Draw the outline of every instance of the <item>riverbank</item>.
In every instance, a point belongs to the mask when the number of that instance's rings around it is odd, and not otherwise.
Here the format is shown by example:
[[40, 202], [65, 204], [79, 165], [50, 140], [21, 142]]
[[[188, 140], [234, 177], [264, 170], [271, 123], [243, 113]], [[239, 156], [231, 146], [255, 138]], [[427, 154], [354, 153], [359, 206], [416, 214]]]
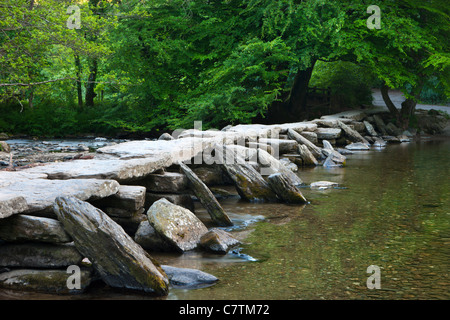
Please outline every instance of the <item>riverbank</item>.
[[[390, 123], [386, 124], [379, 114], [362, 111], [342, 113], [307, 122], [284, 124], [270, 126], [256, 125], [240, 125], [219, 131], [187, 130], [179, 133], [179, 137], [163, 136], [157, 141], [129, 141], [98, 148], [95, 153], [87, 151], [83, 155], [92, 154], [93, 158], [77, 159], [67, 159], [61, 162], [43, 164], [26, 168], [10, 166], [9, 170], [0, 172], [0, 187], [3, 194], [17, 195], [14, 199], [3, 199], [2, 224], [19, 223], [9, 218], [22, 215], [42, 217], [63, 223], [62, 213], [54, 205], [58, 196], [74, 196], [95, 206], [86, 208], [80, 203], [71, 203], [71, 206], [82, 206], [88, 217], [104, 216], [93, 208], [99, 208], [121, 226], [131, 239], [149, 252], [165, 250], [170, 233], [149, 217], [150, 210], [163, 197], [190, 212], [195, 211], [195, 200], [201, 200], [201, 192], [191, 187], [194, 182], [180, 165], [185, 162], [208, 188], [203, 187], [203, 191], [223, 186], [233, 185], [242, 199], [252, 202], [260, 200], [261, 193], [254, 194], [256, 199], [251, 201], [252, 192], [228, 170], [223, 171], [222, 164], [218, 163], [218, 145], [234, 146], [233, 153], [236, 157], [242, 157], [250, 167], [243, 167], [239, 162], [237, 168], [244, 168], [249, 172], [260, 172], [264, 178], [279, 172], [288, 177], [290, 186], [301, 186], [302, 180], [291, 175], [301, 167], [313, 167], [340, 168], [346, 161], [346, 154], [383, 147], [388, 143], [404, 143], [412, 140], [412, 132], [401, 132]], [[0, 247], [15, 253], [2, 257], [13, 257], [15, 262], [4, 258], [2, 267], [8, 270], [2, 273], [4, 279], [2, 283], [11, 283], [11, 276], [17, 278], [17, 271], [26, 268], [41, 268], [51, 270], [74, 264], [78, 265], [89, 250], [85, 239], [76, 239], [76, 235], [69, 234], [65, 241], [57, 240], [59, 251], [62, 244], [75, 240], [75, 246], [63, 244], [73, 257], [58, 264], [44, 264], [38, 260], [40, 254], [49, 254], [49, 245], [42, 248], [34, 242], [43, 242], [31, 235], [26, 244], [18, 243], [15, 234]], [[200, 239], [219, 225], [210, 215], [199, 222], [194, 218], [185, 224], [192, 227], [192, 223], [199, 225], [198, 234], [187, 237], [187, 231], [182, 231], [184, 239], [191, 238], [196, 239], [187, 246], [182, 239], [170, 239], [169, 250], [181, 251], [200, 250]], [[30, 256], [30, 251], [36, 255], [37, 260], [31, 262], [17, 261], [17, 255]], [[91, 261], [90, 272], [103, 281], [111, 276], [95, 274], [99, 267]], [[15, 281], [16, 289], [25, 290], [23, 281]], [[210, 196], [209, 201], [200, 203], [209, 212], [209, 204], [214, 201]], [[50, 290], [54, 287], [44, 283], [39, 288]], [[277, 193], [275, 203], [282, 203], [283, 198]], [[90, 252], [90, 260], [102, 260]], [[331, 186], [323, 183], [317, 187], [324, 189]], [[216, 189], [212, 197], [217, 198], [221, 197]], [[118, 231], [113, 231], [108, 237], [116, 237]], [[216, 242], [222, 240], [220, 235], [215, 234]], [[248, 183], [254, 183], [258, 178], [254, 176]], [[237, 217], [231, 217], [232, 224], [236, 224]], [[170, 218], [169, 221], [176, 221], [180, 218]], [[232, 245], [223, 250], [228, 252]], [[71, 227], [64, 226], [66, 232]]]

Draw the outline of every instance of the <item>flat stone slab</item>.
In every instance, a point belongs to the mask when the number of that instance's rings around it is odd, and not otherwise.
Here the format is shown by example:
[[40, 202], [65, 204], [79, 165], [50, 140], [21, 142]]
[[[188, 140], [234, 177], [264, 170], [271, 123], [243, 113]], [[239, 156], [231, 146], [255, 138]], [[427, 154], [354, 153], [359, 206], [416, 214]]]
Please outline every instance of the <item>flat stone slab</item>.
[[65, 180], [72, 179], [108, 179], [115, 180], [119, 182], [123, 182], [130, 181], [142, 178], [155, 171], [171, 165], [172, 164], [170, 155], [164, 154], [160, 154], [153, 157], [137, 159], [122, 160], [118, 158], [110, 159], [77, 160], [59, 163], [50, 163], [46, 165], [32, 168], [24, 170], [24, 172], [38, 174], [46, 174], [49, 179]]
[[83, 179], [61, 180], [33, 179], [24, 180], [20, 180], [0, 189], [0, 194], [4, 197], [15, 197], [19, 194], [24, 198], [28, 206], [15, 210], [24, 213], [28, 213], [46, 210], [50, 211], [55, 200], [59, 196], [73, 196], [81, 200], [87, 200], [104, 198], [117, 193], [120, 187], [119, 183], [113, 180]]
[[320, 139], [336, 139], [340, 137], [342, 132], [342, 129], [338, 128], [318, 128], [316, 132], [317, 134], [317, 138]]
[[75, 247], [71, 244], [57, 244], [45, 243], [32, 242], [20, 244], [12, 243], [7, 243], [0, 246], [0, 267], [40, 268], [60, 268], [78, 264], [82, 261], [83, 257]]
[[18, 214], [6, 219], [0, 220], [0, 239], [9, 242], [36, 241], [38, 242], [61, 243], [71, 242], [72, 240], [68, 234], [65, 231], [62, 225], [58, 220], [49, 218]]
[[158, 158], [168, 161], [164, 166], [169, 166], [180, 161], [186, 161], [199, 154], [206, 148], [215, 144], [220, 137], [209, 138], [205, 136], [204, 138], [198, 137], [189, 137], [181, 139], [177, 139], [168, 141], [163, 140], [153, 141], [130, 141], [111, 146], [104, 147], [97, 150], [98, 153], [106, 155], [114, 156], [123, 160], [132, 159], [154, 159], [155, 162]]
[[346, 146], [345, 148], [349, 150], [368, 150], [371, 148], [368, 145], [360, 142], [355, 142], [357, 143], [352, 143]]
[[360, 110], [352, 110], [348, 111], [344, 111], [336, 114], [323, 116], [322, 115], [321, 119], [330, 120], [332, 120], [340, 118], [352, 119], [353, 120], [360, 121], [364, 119], [367, 116], [365, 112]]

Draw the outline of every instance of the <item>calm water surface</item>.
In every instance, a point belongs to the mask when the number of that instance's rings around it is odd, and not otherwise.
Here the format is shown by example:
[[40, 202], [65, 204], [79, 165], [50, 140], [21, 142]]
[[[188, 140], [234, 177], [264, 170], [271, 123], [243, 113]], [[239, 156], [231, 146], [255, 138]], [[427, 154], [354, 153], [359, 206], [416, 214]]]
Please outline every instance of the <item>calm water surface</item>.
[[[382, 149], [360, 152], [348, 156], [347, 166], [343, 168], [327, 169], [320, 167], [300, 171], [299, 175], [305, 183], [324, 180], [340, 183], [340, 188], [321, 190], [302, 189], [305, 196], [311, 203], [305, 206], [277, 204], [249, 204], [236, 199], [223, 200], [222, 204], [238, 226], [230, 232], [244, 241], [236, 252], [221, 256], [192, 252], [181, 255], [151, 254], [162, 263], [182, 267], [197, 268], [215, 275], [221, 280], [213, 286], [194, 290], [172, 289], [167, 299], [280, 299], [449, 299], [450, 239], [450, 186], [449, 179], [450, 140], [422, 141], [392, 145]], [[147, 295], [119, 292], [99, 288], [83, 295], [68, 297], [79, 299], [150, 299]], [[381, 271], [381, 290], [370, 290], [366, 287], [367, 269], [371, 265], [379, 266]], [[52, 296], [7, 292], [8, 298], [55, 298]], [[208, 224], [208, 216], [199, 206], [196, 213]]]

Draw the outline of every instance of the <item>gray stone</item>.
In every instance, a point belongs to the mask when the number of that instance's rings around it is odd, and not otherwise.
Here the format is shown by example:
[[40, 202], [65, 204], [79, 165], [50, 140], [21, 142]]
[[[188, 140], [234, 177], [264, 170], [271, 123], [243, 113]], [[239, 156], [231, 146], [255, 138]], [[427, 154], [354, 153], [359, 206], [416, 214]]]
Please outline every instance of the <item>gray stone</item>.
[[9, 153], [11, 152], [11, 148], [10, 147], [6, 142], [2, 141], [0, 141], [0, 152], [4, 152]]
[[336, 114], [323, 116], [322, 115], [321, 119], [328, 120], [338, 119], [341, 121], [344, 119], [349, 119], [355, 121], [360, 121], [366, 117], [367, 116], [365, 112], [361, 110], [350, 110], [348, 111], [344, 111]]
[[7, 134], [2, 132], [1, 134], [0, 132], [0, 140], [8, 140], [9, 138], [9, 136]]
[[318, 140], [319, 139], [337, 139], [341, 136], [342, 130], [339, 128], [318, 128], [316, 132]]
[[76, 246], [81, 253], [91, 261], [93, 266], [108, 285], [116, 287], [140, 290], [147, 292], [153, 292], [159, 295], [166, 295], [168, 291], [169, 280], [158, 263], [140, 246], [116, 223], [102, 211], [85, 202], [73, 197], [58, 197], [55, 202], [54, 209], [58, 218], [63, 224], [67, 233], [73, 238]]
[[190, 182], [191, 187], [194, 193], [211, 217], [214, 222], [221, 226], [229, 226], [233, 225], [233, 224], [223, 208], [222, 207], [212, 193], [208, 188], [188, 166], [181, 162], [179, 164], [182, 170], [187, 177]]
[[177, 251], [177, 248], [164, 239], [156, 230], [152, 227], [147, 218], [147, 220], [141, 222], [134, 236], [135, 242], [142, 246], [145, 250], [150, 251], [164, 252]]
[[22, 269], [1, 273], [0, 274], [0, 287], [7, 290], [28, 291], [39, 292], [53, 294], [74, 294], [83, 293], [93, 280], [92, 270], [84, 268], [80, 268], [80, 285], [79, 289], [75, 288], [69, 290], [67, 283], [71, 274], [64, 270], [50, 270], [28, 269]]
[[267, 152], [261, 149], [257, 149], [258, 162], [261, 166], [260, 173], [264, 176], [268, 176], [274, 173], [279, 173], [277, 172], [283, 173], [286, 178], [288, 179], [291, 184], [296, 185], [300, 185], [303, 183], [299, 176], [287, 168], [277, 159], [271, 155]]
[[205, 250], [220, 254], [226, 254], [230, 248], [240, 243], [240, 241], [236, 239], [229, 233], [221, 229], [213, 228], [202, 236], [200, 240], [200, 246]]
[[378, 136], [378, 134], [375, 130], [371, 123], [367, 121], [364, 121], [365, 128], [367, 132], [370, 136]]
[[266, 144], [273, 148], [276, 155], [279, 155], [285, 153], [289, 153], [296, 152], [296, 151], [298, 147], [298, 142], [295, 140], [273, 139], [270, 139], [263, 138], [259, 139], [259, 143]]
[[356, 143], [352, 143], [346, 146], [345, 148], [349, 150], [368, 150], [370, 149], [368, 145], [363, 143], [358, 142]]
[[[256, 201], [276, 201], [277, 198], [275, 194], [271, 189], [260, 173], [255, 170], [252, 166], [246, 163], [240, 164], [222, 164], [224, 170], [234, 182], [237, 190], [242, 199], [252, 202]], [[286, 168], [286, 170], [291, 171]]]
[[303, 144], [306, 145], [311, 152], [314, 156], [314, 157], [319, 158], [322, 156], [321, 148], [318, 147], [312, 143], [307, 139], [300, 134], [293, 130], [289, 129], [288, 132], [288, 136], [292, 139], [296, 140], [299, 144]]
[[15, 196], [19, 193], [26, 201], [29, 207], [22, 213], [30, 213], [46, 210], [50, 211], [57, 196], [73, 196], [83, 200], [93, 200], [107, 197], [118, 192], [119, 188], [119, 184], [113, 180], [82, 179], [64, 180], [30, 179], [25, 179], [14, 182], [0, 189], [0, 194], [7, 196]]
[[327, 140], [323, 140], [322, 142], [325, 150], [326, 149], [333, 151], [334, 149], [330, 142]]
[[117, 193], [113, 195], [94, 202], [93, 201], [93, 205], [99, 208], [109, 207], [114, 208], [125, 209], [133, 212], [138, 210], [144, 207], [145, 201], [146, 188], [141, 186], [136, 186], [120, 185]]
[[209, 286], [217, 282], [219, 279], [212, 275], [199, 270], [187, 268], [180, 268], [164, 265], [162, 265], [163, 270], [165, 271], [169, 278], [171, 285], [175, 288], [190, 289], [194, 289]]
[[408, 136], [401, 134], [403, 135], [399, 135], [398, 138], [400, 141], [401, 142], [410, 142], [411, 140]]
[[35, 241], [41, 242], [60, 243], [71, 242], [72, 240], [68, 234], [65, 231], [62, 225], [58, 220], [47, 218], [31, 216], [27, 215], [18, 214], [5, 219], [0, 220], [0, 239], [10, 242]]
[[188, 188], [188, 180], [185, 174], [174, 172], [166, 172], [162, 174], [151, 174], [147, 176], [144, 180], [137, 182], [147, 188], [147, 191], [152, 192], [157, 192], [178, 193], [185, 192]]
[[194, 173], [200, 178], [205, 185], [210, 186], [214, 186], [228, 184], [230, 183], [229, 179], [226, 179], [219, 165], [214, 164], [212, 165], [207, 165], [196, 167], [191, 168]]
[[160, 140], [166, 140], [164, 141], [174, 140], [174, 136], [173, 138], [169, 133], [164, 133], [157, 139]]
[[286, 178], [284, 177], [282, 173], [278, 173], [268, 176], [268, 183], [270, 187], [282, 201], [289, 203], [307, 203], [307, 201], [299, 189], [294, 185], [290, 184]]
[[182, 252], [194, 249], [198, 246], [201, 236], [209, 231], [204, 224], [191, 212], [184, 208], [171, 203], [165, 199], [162, 199], [155, 202], [150, 208], [147, 213], [149, 223], [165, 240]]
[[80, 263], [83, 257], [75, 247], [71, 244], [65, 244], [33, 243], [25, 243], [21, 244], [11, 243], [0, 245], [0, 266], [3, 267], [38, 268], [55, 268], [66, 267], [70, 265], [75, 265]]
[[338, 124], [340, 128], [344, 131], [346, 136], [353, 142], [361, 142], [367, 144], [368, 144], [368, 141], [363, 137], [362, 137], [360, 133], [355, 130], [352, 129], [341, 121], [338, 121]]
[[191, 196], [188, 194], [165, 194], [151, 193], [147, 192], [146, 195], [146, 200], [145, 209], [148, 210], [151, 205], [155, 202], [163, 198], [167, 199], [170, 202], [177, 205], [185, 208], [193, 212], [195, 211], [195, 206]]
[[327, 181], [318, 181], [310, 184], [310, 187], [314, 189], [325, 189], [334, 187], [338, 186], [338, 183]]
[[331, 153], [326, 159], [323, 164], [323, 166], [327, 168], [340, 167], [343, 165], [339, 163], [337, 163], [334, 161], [333, 160], [333, 156]]
[[341, 154], [337, 151], [333, 149], [334, 150], [326, 149], [322, 149], [322, 151], [324, 155], [335, 163], [344, 164], [346, 160], [346, 157]]
[[318, 144], [318, 136], [316, 132], [302, 131], [301, 134], [303, 137], [307, 139], [312, 143], [316, 145]]
[[373, 144], [374, 147], [383, 147], [387, 145], [387, 142], [380, 138], [376, 138]]
[[294, 163], [289, 160], [289, 158], [282, 158], [278, 160], [287, 168], [293, 172], [297, 172], [298, 170], [298, 166]]
[[380, 131], [382, 135], [386, 135], [387, 133], [386, 126], [382, 118], [378, 115], [373, 115], [373, 118], [376, 126], [378, 130], [379, 131]]
[[319, 162], [317, 160], [307, 147], [306, 145], [299, 145], [298, 152], [302, 160], [303, 166], [317, 166]]
[[389, 122], [386, 126], [386, 130], [388, 134], [393, 136], [397, 136], [401, 134], [401, 130], [394, 124], [391, 122]]
[[[21, 196], [17, 196], [13, 194], [0, 194], [0, 220], [9, 217], [14, 214], [24, 212], [28, 209], [28, 205], [26, 200], [25, 198]], [[2, 192], [2, 189], [0, 189], [0, 193], [1, 192]]]

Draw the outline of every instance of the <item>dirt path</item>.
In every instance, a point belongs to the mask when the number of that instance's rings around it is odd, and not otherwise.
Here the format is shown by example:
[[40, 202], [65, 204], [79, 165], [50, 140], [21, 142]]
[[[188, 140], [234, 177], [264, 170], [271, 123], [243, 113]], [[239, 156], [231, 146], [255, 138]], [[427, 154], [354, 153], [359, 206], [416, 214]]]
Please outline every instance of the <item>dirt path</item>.
[[[401, 109], [401, 103], [406, 99], [401, 91], [394, 90], [390, 90], [389, 95], [392, 101], [397, 108]], [[450, 106], [440, 105], [435, 105], [417, 104], [416, 109], [429, 110], [433, 109], [442, 111], [447, 112], [450, 116]], [[375, 106], [384, 108], [388, 110], [382, 98], [381, 93], [379, 89], [373, 89], [373, 105]]]

